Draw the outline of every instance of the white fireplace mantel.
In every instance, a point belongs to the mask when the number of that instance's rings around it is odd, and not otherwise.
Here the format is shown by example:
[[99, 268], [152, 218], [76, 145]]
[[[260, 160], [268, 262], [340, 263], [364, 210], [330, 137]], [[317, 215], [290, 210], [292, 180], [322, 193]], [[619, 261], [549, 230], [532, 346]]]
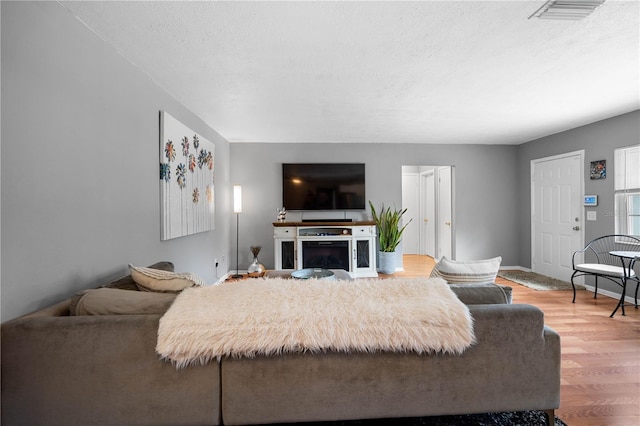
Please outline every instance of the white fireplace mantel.
[[317, 262], [322, 253], [331, 254], [330, 258], [341, 265], [324, 266], [330, 269], [345, 269], [352, 278], [377, 277], [375, 249], [376, 245], [376, 227], [374, 221], [352, 222], [312, 222], [274, 222], [274, 237], [275, 269], [284, 270], [296, 270], [308, 267], [322, 267]]

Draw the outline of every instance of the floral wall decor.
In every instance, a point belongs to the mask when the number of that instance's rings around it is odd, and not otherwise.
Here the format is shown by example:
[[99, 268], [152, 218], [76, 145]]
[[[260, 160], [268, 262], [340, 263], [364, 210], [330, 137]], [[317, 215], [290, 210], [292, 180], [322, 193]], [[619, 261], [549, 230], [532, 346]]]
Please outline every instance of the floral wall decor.
[[160, 183], [161, 217], [161, 241], [197, 233], [209, 231], [215, 229], [214, 201], [214, 185], [215, 181], [214, 158], [214, 144], [196, 133], [165, 111], [161, 111], [160, 120]]

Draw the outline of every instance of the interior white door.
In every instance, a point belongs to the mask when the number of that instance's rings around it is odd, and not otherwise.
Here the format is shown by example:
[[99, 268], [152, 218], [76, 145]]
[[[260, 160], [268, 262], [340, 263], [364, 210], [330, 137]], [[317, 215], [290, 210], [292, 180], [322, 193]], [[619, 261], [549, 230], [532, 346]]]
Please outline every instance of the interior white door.
[[436, 204], [435, 191], [435, 172], [432, 170], [421, 175], [421, 191], [423, 195], [422, 200], [422, 220], [421, 239], [423, 243], [421, 249], [421, 253], [435, 258], [436, 256], [435, 246], [436, 232], [435, 228], [436, 222], [436, 213], [435, 208]]
[[402, 178], [402, 208], [407, 210], [403, 217], [403, 224], [408, 224], [402, 236], [402, 250], [403, 254], [419, 254], [420, 233], [419, 232], [420, 215], [419, 204], [420, 197], [419, 188], [419, 175], [416, 173], [403, 173]]
[[453, 227], [452, 206], [452, 167], [438, 167], [437, 206], [438, 211], [437, 238], [437, 258], [439, 259], [445, 256], [450, 259], [453, 259], [452, 240]]
[[572, 253], [583, 247], [583, 210], [581, 202], [583, 179], [584, 151], [531, 161], [531, 172], [532, 258], [532, 270], [540, 274], [567, 281], [572, 273]]

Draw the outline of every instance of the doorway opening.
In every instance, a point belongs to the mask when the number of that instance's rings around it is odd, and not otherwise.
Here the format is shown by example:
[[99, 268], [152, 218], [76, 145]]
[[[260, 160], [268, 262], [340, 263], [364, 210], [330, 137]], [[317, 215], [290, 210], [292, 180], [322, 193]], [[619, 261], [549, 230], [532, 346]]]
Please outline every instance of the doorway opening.
[[445, 256], [450, 259], [455, 259], [455, 253], [454, 188], [454, 166], [402, 166], [402, 209], [406, 208], [405, 222], [412, 219], [403, 235], [402, 248], [403, 255], [414, 254], [429, 256], [437, 260]]

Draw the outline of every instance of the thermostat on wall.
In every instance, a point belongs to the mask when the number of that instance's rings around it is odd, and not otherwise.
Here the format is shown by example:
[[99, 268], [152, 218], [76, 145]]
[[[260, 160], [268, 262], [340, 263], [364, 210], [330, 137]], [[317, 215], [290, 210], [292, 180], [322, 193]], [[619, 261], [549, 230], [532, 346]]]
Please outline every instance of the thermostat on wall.
[[598, 196], [596, 195], [585, 195], [584, 198], [584, 206], [597, 206], [598, 204]]

